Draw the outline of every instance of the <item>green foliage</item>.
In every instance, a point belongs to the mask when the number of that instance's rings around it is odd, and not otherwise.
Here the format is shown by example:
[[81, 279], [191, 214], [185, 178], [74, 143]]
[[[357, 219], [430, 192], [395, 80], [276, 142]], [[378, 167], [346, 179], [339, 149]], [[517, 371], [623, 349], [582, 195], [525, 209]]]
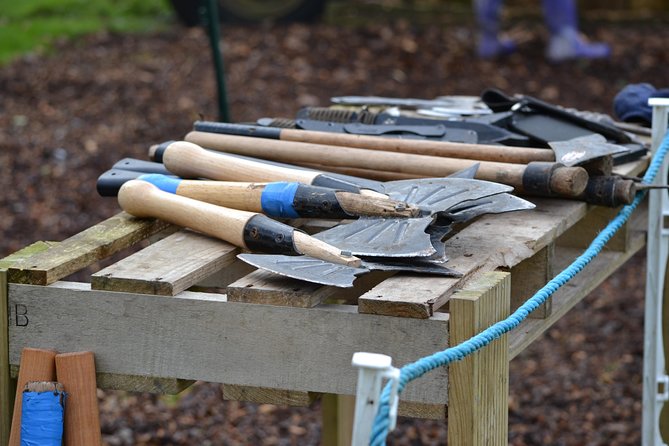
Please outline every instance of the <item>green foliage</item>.
[[57, 38], [71, 38], [103, 30], [115, 32], [139, 32], [156, 30], [168, 25], [172, 16], [167, 0], [0, 0], [0, 64], [5, 63], [18, 56], [27, 52], [48, 50], [51, 43]]

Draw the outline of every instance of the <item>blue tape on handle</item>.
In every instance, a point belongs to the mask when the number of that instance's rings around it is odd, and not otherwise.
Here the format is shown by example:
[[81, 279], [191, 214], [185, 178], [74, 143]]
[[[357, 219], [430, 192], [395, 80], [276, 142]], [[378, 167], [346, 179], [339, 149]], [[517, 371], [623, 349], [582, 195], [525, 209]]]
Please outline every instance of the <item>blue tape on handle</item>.
[[148, 182], [154, 185], [163, 191], [175, 194], [177, 193], [177, 189], [179, 185], [182, 180], [178, 178], [168, 176], [160, 174], [146, 174], [138, 177], [138, 179]]
[[276, 217], [293, 218], [297, 218], [300, 216], [293, 207], [294, 197], [300, 183], [290, 182], [273, 182], [266, 185], [261, 196], [261, 205], [264, 213], [270, 216]]
[[23, 392], [22, 401], [20, 444], [22, 446], [61, 446], [63, 437], [64, 403], [66, 396], [65, 392], [54, 391], [52, 392]]

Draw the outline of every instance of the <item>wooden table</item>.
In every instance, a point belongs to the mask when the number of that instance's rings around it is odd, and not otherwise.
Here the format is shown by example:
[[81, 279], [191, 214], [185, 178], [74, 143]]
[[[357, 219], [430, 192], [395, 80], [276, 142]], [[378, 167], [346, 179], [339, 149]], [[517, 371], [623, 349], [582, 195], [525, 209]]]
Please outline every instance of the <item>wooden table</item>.
[[[321, 286], [256, 271], [236, 259], [237, 247], [154, 220], [141, 220], [122, 213], [61, 242], [38, 242], [0, 261], [0, 353], [4, 364], [0, 373], [0, 405], [2, 436], [6, 439], [21, 349], [25, 347], [48, 348], [63, 352], [87, 350], [95, 352], [98, 388], [175, 394], [197, 380], [222, 383], [226, 399], [305, 406], [317, 398], [324, 398], [324, 444], [347, 444], [357, 372], [351, 365], [353, 352], [364, 351], [389, 354], [397, 367], [460, 342], [509, 314], [579, 254], [617, 211], [568, 200], [536, 199], [536, 210], [483, 217], [453, 236], [447, 244], [448, 266], [464, 273], [461, 279], [374, 272], [359, 278], [352, 290]], [[639, 210], [584, 272], [559, 291], [518, 328], [467, 359], [430, 373], [408, 385], [401, 396], [400, 415], [444, 419], [448, 413], [449, 445], [507, 444], [509, 362], [623, 263], [645, 246], [645, 211]], [[113, 255], [115, 262], [91, 275], [87, 283], [69, 281], [68, 276]], [[138, 243], [146, 247], [131, 254], [117, 254]], [[622, 170], [627, 173], [639, 172], [644, 165], [629, 165]]]

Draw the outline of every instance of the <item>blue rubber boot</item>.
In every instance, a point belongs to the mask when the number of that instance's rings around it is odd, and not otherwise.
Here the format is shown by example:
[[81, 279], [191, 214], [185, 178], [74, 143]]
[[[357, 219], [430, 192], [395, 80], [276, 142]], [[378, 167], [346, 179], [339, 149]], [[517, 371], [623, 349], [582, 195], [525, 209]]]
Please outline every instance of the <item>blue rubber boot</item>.
[[551, 36], [546, 52], [546, 57], [553, 62], [560, 62], [575, 59], [597, 59], [610, 57], [611, 49], [606, 43], [589, 42], [582, 37], [578, 31], [577, 14], [578, 14], [575, 0], [543, 0], [543, 5], [545, 20]]
[[504, 0], [474, 0], [475, 13], [480, 31], [477, 52], [480, 58], [492, 58], [509, 54], [516, 50], [516, 45], [512, 40], [499, 37], [499, 27], [500, 9]]

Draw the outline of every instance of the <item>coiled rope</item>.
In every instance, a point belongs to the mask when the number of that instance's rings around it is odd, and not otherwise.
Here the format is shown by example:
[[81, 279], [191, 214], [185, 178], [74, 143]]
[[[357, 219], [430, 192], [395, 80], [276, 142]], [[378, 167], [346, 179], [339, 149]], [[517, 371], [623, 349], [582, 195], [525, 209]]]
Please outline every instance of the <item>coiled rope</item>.
[[[601, 251], [605, 245], [626, 222], [643, 199], [646, 193], [646, 189], [638, 192], [633, 202], [623, 207], [614, 219], [601, 231], [584, 252], [571, 264], [551, 280], [534, 295], [524, 303], [507, 318], [494, 324], [471, 338], [455, 346], [420, 359], [401, 368], [398, 389], [398, 393], [402, 392], [406, 384], [432, 370], [462, 359], [484, 347], [519, 325], [533, 311], [541, 305], [561, 287], [583, 270]], [[389, 404], [391, 387], [388, 383], [384, 388], [379, 402], [380, 406], [375, 419], [370, 441], [371, 446], [383, 446], [389, 431]], [[651, 184], [657, 175], [669, 150], [669, 131], [665, 136], [650, 164], [643, 178], [643, 184]]]

